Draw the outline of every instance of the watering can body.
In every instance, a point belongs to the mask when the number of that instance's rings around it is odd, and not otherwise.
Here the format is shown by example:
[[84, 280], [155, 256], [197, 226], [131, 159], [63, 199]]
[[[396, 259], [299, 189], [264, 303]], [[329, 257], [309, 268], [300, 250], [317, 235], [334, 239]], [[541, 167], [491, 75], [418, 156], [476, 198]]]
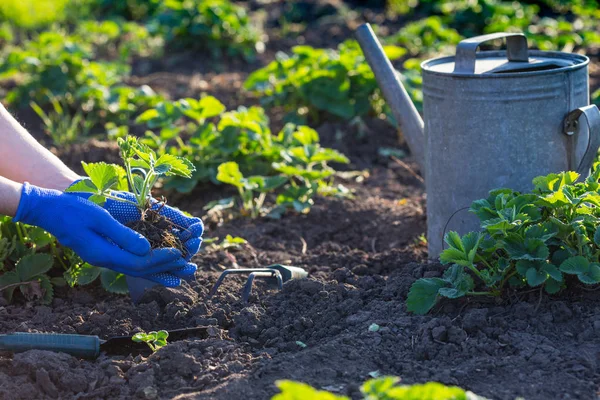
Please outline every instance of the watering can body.
[[[396, 116], [412, 150], [411, 141], [416, 144], [418, 161], [425, 174], [427, 197], [427, 235], [429, 257], [435, 260], [444, 248], [443, 235], [452, 230], [462, 234], [480, 229], [479, 219], [467, 210], [473, 201], [487, 196], [490, 190], [505, 187], [520, 191], [531, 191], [533, 178], [555, 172], [574, 170], [585, 176], [589, 172], [600, 143], [600, 113], [595, 106], [589, 106], [588, 58], [581, 55], [557, 52], [528, 51], [524, 35], [499, 33], [468, 39], [460, 43], [455, 56], [438, 58], [423, 62], [423, 131], [417, 131], [418, 119], [401, 103], [411, 101], [403, 98], [396, 73], [379, 75], [378, 82]], [[507, 42], [507, 51], [476, 51], [481, 43], [504, 37]], [[379, 71], [372, 64], [373, 58], [365, 54], [377, 77]], [[364, 51], [366, 42], [358, 38]], [[389, 98], [396, 96], [394, 105]]]

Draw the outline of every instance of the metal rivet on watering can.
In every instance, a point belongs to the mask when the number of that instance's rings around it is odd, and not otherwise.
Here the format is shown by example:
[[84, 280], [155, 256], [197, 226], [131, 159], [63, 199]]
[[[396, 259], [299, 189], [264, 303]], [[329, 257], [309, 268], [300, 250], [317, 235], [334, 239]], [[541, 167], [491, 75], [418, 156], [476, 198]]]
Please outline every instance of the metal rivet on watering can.
[[[386, 99], [399, 123], [413, 155], [425, 174], [427, 197], [428, 250], [430, 258], [437, 259], [444, 246], [443, 237], [450, 229], [462, 233], [480, 229], [479, 221], [468, 209], [473, 201], [487, 196], [490, 189], [505, 187], [520, 191], [531, 191], [533, 177], [574, 169], [584, 176], [588, 174], [600, 144], [600, 112], [596, 106], [589, 106], [588, 57], [576, 54], [528, 50], [525, 35], [512, 33], [498, 33], [467, 39], [459, 43], [455, 56], [431, 59], [422, 63], [423, 79], [423, 121], [416, 110], [370, 26], [366, 24], [357, 28], [356, 37]], [[477, 51], [480, 45], [494, 39], [506, 39], [507, 49], [503, 51]]]

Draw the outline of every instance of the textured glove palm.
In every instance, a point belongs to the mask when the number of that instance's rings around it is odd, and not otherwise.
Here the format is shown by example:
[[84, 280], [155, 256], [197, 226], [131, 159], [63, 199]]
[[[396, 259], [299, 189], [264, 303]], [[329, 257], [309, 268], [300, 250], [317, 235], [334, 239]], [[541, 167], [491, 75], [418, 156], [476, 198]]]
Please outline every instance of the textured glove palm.
[[[197, 267], [195, 264], [189, 262], [194, 255], [198, 252], [202, 241], [201, 237], [204, 230], [203, 222], [198, 218], [192, 217], [188, 217], [178, 210], [172, 207], [154, 202], [153, 209], [158, 210], [160, 215], [162, 215], [173, 223], [176, 228], [173, 233], [181, 240], [186, 250], [185, 259], [188, 261], [185, 267], [167, 272], [151, 275], [153, 276], [143, 277], [166, 286], [176, 286], [180, 284], [179, 278], [188, 279], [193, 278]], [[138, 208], [133, 204], [110, 199], [107, 199], [103, 206], [106, 211], [121, 224], [125, 224], [140, 220], [141, 214]], [[136, 199], [133, 194], [126, 192], [113, 192], [112, 194], [130, 202], [136, 203]], [[69, 193], [84, 198], [89, 198], [90, 194], [86, 193]]]
[[25, 183], [22, 190], [20, 202], [14, 220], [20, 222], [41, 227], [55, 236], [60, 243], [71, 248], [85, 261], [93, 265], [108, 268], [127, 275], [147, 278], [153, 275], [186, 268], [186, 261], [179, 250], [171, 248], [150, 251], [150, 244], [143, 236], [121, 224], [104, 209], [81, 197], [70, 195], [59, 191], [41, 188]]

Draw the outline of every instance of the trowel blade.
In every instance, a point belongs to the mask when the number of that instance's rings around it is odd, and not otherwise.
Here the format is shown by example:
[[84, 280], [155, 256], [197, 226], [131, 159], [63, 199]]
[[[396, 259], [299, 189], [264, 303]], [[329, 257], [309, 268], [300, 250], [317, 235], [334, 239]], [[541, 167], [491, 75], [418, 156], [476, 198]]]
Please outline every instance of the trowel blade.
[[131, 298], [133, 303], [137, 304], [142, 297], [145, 291], [157, 285], [157, 283], [143, 278], [126, 276], [126, 280]]

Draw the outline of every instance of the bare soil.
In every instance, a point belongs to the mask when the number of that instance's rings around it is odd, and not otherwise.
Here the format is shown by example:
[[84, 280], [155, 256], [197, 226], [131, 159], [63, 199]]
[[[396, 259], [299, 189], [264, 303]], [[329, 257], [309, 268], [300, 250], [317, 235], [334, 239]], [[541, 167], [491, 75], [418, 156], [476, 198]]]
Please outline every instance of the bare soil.
[[[401, 376], [403, 383], [434, 381], [460, 386], [493, 399], [597, 399], [600, 381], [600, 292], [579, 287], [552, 297], [537, 290], [512, 294], [499, 301], [476, 299], [442, 303], [427, 317], [408, 314], [404, 302], [410, 285], [418, 278], [441, 276], [442, 266], [427, 262], [426, 248], [420, 237], [425, 231], [425, 192], [421, 181], [405, 168], [378, 154], [381, 147], [404, 148], [396, 130], [381, 120], [368, 120], [366, 132], [341, 122], [329, 122], [318, 128], [323, 143], [344, 151], [351, 159], [350, 169], [370, 171], [363, 183], [342, 182], [355, 190], [355, 200], [319, 199], [309, 215], [286, 215], [280, 220], [206, 218], [206, 237], [243, 236], [250, 244], [236, 251], [225, 252], [205, 246], [193, 261], [199, 265], [196, 280], [175, 289], [155, 288], [135, 307], [127, 297], [105, 293], [98, 284], [72, 289], [59, 289], [51, 306], [41, 306], [18, 299], [13, 305], [0, 304], [0, 333], [19, 331], [77, 333], [107, 337], [151, 330], [211, 326], [209, 339], [188, 339], [172, 342], [149, 357], [135, 354], [126, 357], [103, 354], [96, 360], [81, 360], [71, 356], [34, 350], [19, 354], [0, 354], [0, 399], [76, 398], [81, 399], [267, 399], [276, 392], [276, 379], [296, 379], [321, 388], [359, 398], [358, 385], [375, 373]], [[258, 102], [238, 89], [251, 68], [237, 62], [225, 63], [221, 71], [213, 72], [198, 59], [195, 65], [179, 62], [180, 69], [160, 71], [163, 66], [153, 66], [153, 74], [131, 78], [175, 97], [211, 93], [230, 106]], [[265, 267], [276, 262], [306, 268], [309, 278], [286, 283], [281, 292], [258, 280], [248, 304], [241, 302], [242, 276], [228, 277], [215, 296], [208, 299], [208, 293], [223, 269], [235, 267]], [[80, 171], [80, 161], [117, 161], [119, 152], [113, 145], [94, 140], [54, 151], [72, 167]], [[170, 203], [201, 217], [206, 202], [228, 195], [227, 189], [203, 185], [189, 195], [169, 194]], [[344, 26], [310, 24], [303, 40], [309, 44], [333, 46], [350, 35]], [[273, 40], [258, 65], [268, 62], [274, 51], [299, 38]], [[380, 11], [362, 10], [357, 18], [381, 19]], [[270, 113], [274, 124], [281, 122], [277, 112]], [[410, 157], [404, 159], [411, 169], [418, 170]], [[374, 323], [381, 327], [374, 333], [367, 328]], [[277, 18], [267, 23], [275, 30]]]

